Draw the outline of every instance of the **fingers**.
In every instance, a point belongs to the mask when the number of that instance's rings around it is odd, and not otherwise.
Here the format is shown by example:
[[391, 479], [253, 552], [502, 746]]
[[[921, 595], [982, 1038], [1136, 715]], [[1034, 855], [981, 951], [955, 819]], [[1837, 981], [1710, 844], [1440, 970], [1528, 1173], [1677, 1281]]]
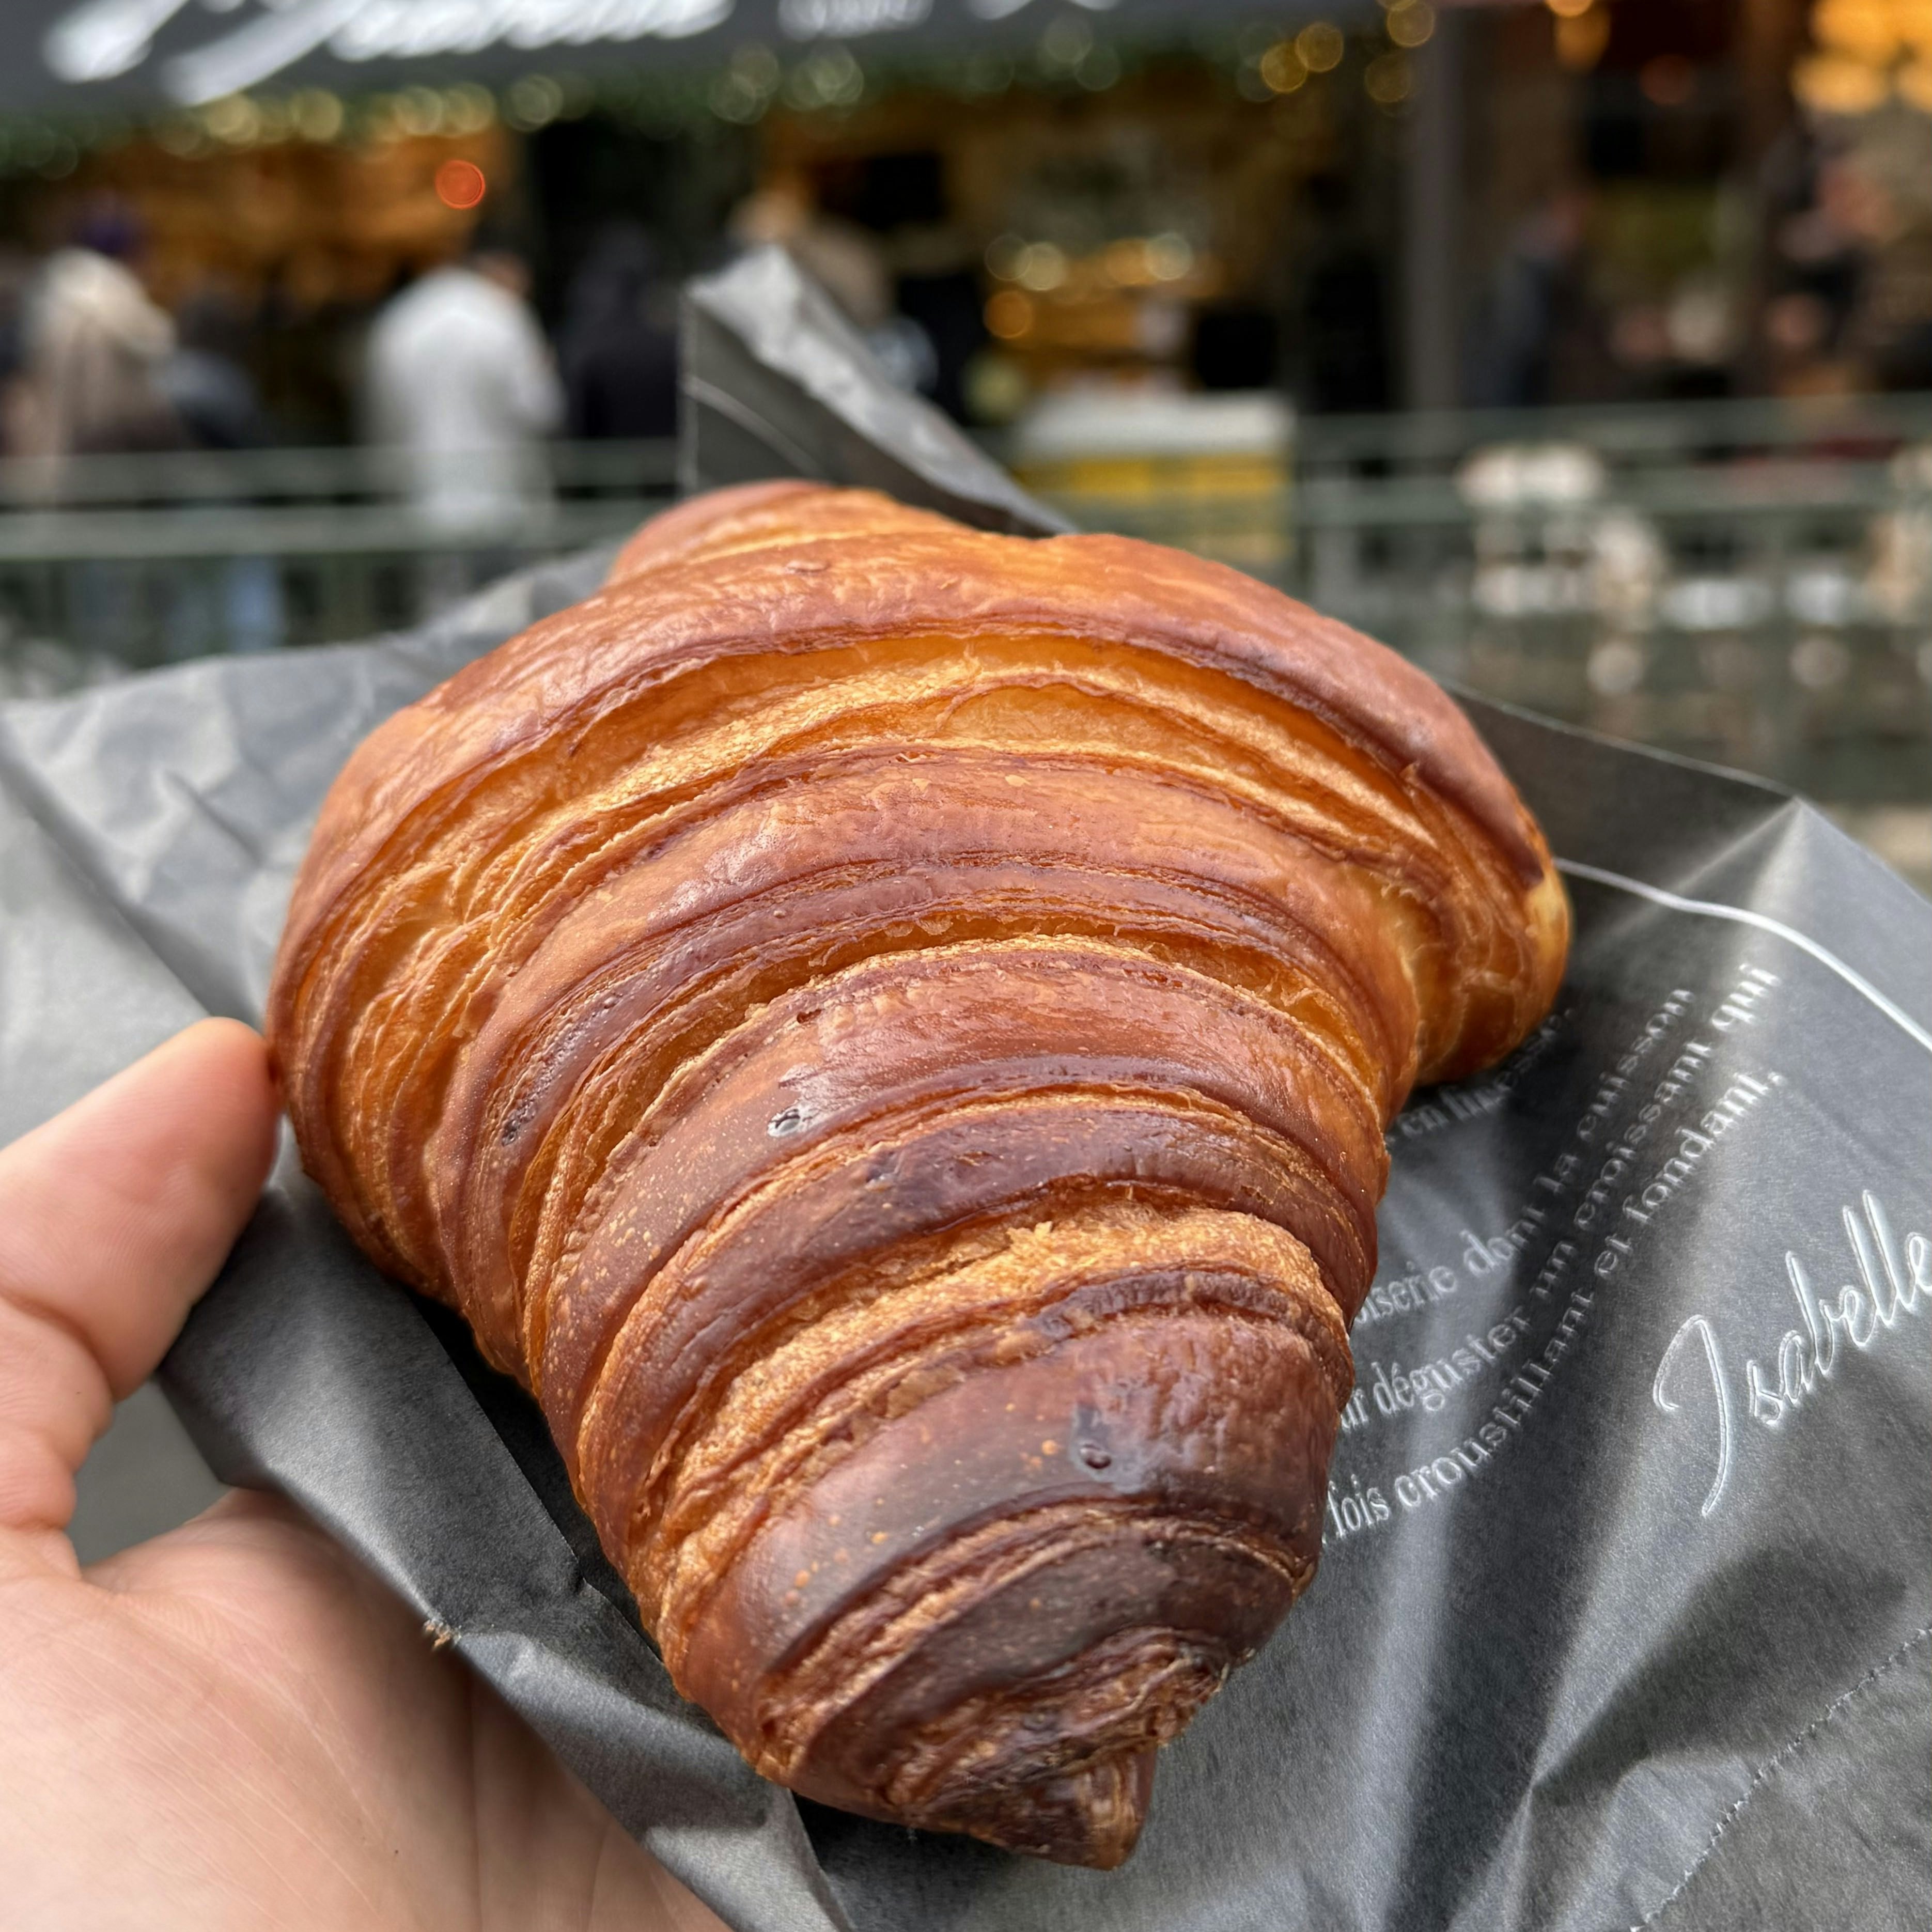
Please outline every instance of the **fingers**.
[[0, 1151], [0, 1529], [58, 1533], [73, 1510], [73, 1475], [112, 1408], [152, 1371], [222, 1262], [256, 1199], [274, 1149], [277, 1106], [263, 1046], [254, 1031], [232, 1021], [206, 1021], [190, 1028], [46, 1124]]

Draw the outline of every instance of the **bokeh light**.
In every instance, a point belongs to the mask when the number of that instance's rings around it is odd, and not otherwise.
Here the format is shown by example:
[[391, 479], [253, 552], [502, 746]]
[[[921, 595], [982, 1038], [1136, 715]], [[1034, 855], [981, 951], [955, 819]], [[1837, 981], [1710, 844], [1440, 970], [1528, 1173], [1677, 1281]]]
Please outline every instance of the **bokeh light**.
[[1340, 64], [1346, 49], [1344, 38], [1339, 28], [1330, 22], [1317, 21], [1303, 28], [1294, 41], [1295, 50], [1306, 68], [1313, 74], [1329, 72]]
[[1031, 330], [1035, 315], [1032, 300], [1016, 289], [1007, 289], [995, 293], [986, 304], [985, 320], [989, 332], [1000, 340], [1012, 340], [1025, 335]]
[[484, 198], [488, 184], [482, 169], [470, 160], [454, 158], [445, 160], [437, 169], [434, 178], [435, 191], [441, 202], [454, 210], [465, 211], [477, 207]]

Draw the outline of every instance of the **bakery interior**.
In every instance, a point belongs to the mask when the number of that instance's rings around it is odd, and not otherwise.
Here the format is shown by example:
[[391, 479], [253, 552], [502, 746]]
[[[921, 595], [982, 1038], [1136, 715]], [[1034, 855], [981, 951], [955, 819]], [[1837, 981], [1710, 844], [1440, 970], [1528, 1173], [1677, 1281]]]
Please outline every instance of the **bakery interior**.
[[[0, 98], [0, 698], [42, 698], [213, 652], [296, 650], [412, 624], [508, 568], [619, 536], [674, 494], [676, 288], [758, 243], [779, 242], [826, 288], [902, 386], [924, 393], [1075, 523], [1178, 543], [1263, 577], [1393, 644], [1436, 676], [1544, 714], [1798, 786], [1918, 887], [1932, 893], [1932, 0], [1354, 0], [1292, 6], [1048, 0], [798, 0], [637, 9], [634, 38], [599, 38], [614, 9], [502, 8], [496, 36], [405, 33], [380, 10], [278, 62], [244, 38], [277, 10], [64, 1], [7, 9]], [[560, 383], [513, 508], [452, 518], [420, 501], [370, 400], [372, 346], [384, 308], [424, 277], [484, 254], [512, 262]], [[49, 264], [80, 249], [111, 256], [170, 327], [179, 404], [166, 420], [60, 436], [35, 386]], [[212, 1484], [151, 1390], [130, 1404], [82, 1473], [76, 1544], [96, 1557], [186, 1517]], [[611, 315], [656, 356], [612, 372]]]

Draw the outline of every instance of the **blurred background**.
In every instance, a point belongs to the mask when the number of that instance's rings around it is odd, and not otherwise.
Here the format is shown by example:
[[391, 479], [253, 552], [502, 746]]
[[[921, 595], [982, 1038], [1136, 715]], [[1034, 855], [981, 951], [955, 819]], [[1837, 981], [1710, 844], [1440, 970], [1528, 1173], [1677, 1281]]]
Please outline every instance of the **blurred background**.
[[[1917, 885], [1932, 892], [1932, 0], [10, 0], [0, 14], [0, 697], [42, 697], [204, 653], [291, 650], [409, 624], [519, 563], [620, 534], [673, 493], [680, 279], [776, 242], [824, 283], [901, 384], [927, 394], [1076, 520], [1181, 543], [1273, 580], [1478, 692], [1800, 786]], [[152, 1387], [136, 1395], [83, 1471], [75, 1539], [90, 1558], [190, 1514], [214, 1486]]]
[[1932, 889], [1932, 0], [10, 0], [0, 23], [0, 693], [33, 696], [209, 651], [282, 650], [405, 624], [519, 562], [625, 530], [672, 489], [676, 283], [757, 242], [781, 242], [825, 283], [902, 383], [928, 394], [1075, 519], [1183, 543], [1274, 579], [1468, 686], [1568, 719], [1795, 783]]

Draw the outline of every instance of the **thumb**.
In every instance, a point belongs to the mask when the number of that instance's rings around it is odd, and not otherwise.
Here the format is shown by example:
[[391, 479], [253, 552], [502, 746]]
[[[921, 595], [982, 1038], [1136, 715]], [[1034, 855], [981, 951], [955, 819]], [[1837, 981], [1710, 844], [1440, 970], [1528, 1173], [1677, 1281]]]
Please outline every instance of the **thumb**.
[[0, 1529], [34, 1538], [66, 1568], [74, 1559], [62, 1535], [74, 1504], [74, 1474], [119, 1400], [151, 1372], [225, 1257], [256, 1201], [274, 1151], [277, 1107], [264, 1046], [255, 1032], [234, 1021], [208, 1020], [192, 1027], [0, 1153]]

